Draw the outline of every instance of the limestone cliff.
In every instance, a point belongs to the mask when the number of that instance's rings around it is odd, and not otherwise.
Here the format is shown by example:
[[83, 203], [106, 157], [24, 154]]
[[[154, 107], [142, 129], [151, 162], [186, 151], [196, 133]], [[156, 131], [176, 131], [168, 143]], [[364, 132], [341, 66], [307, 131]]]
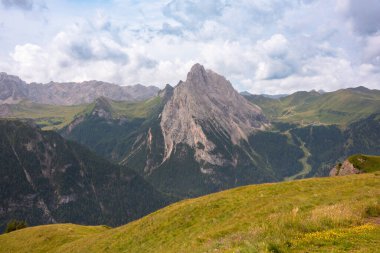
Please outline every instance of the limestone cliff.
[[264, 129], [268, 126], [268, 122], [265, 118], [260, 108], [250, 103], [243, 97], [232, 87], [231, 83], [222, 76], [210, 70], [206, 70], [202, 65], [196, 63], [188, 74], [185, 82], [180, 82], [175, 88], [172, 97], [166, 104], [163, 110], [160, 123], [165, 143], [165, 152], [164, 161], [169, 158], [178, 143], [186, 144], [195, 150], [195, 157], [197, 161], [205, 161], [211, 164], [218, 165], [222, 165], [226, 162], [222, 155], [214, 151], [217, 144], [208, 138], [206, 131], [222, 135], [231, 140], [233, 144], [238, 145], [241, 140], [246, 140], [249, 135], [258, 130]]

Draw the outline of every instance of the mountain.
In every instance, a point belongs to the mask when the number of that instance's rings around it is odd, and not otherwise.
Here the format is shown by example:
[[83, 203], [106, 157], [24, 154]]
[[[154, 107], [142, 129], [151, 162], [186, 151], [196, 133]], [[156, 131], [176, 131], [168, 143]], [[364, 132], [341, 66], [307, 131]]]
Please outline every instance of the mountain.
[[266, 184], [242, 187], [173, 204], [127, 225], [111, 229], [103, 227], [87, 227], [70, 224], [60, 224], [27, 228], [6, 234], [0, 235], [0, 252], [93, 252], [153, 252], [157, 253], [186, 252], [349, 252], [378, 252], [380, 229], [378, 224], [380, 207], [378, 197], [380, 193], [380, 175], [372, 173], [339, 177], [317, 178], [272, 184]]
[[0, 72], [0, 99], [1, 103], [13, 104], [18, 102], [27, 98], [28, 90], [25, 82], [15, 76], [7, 75], [6, 73]]
[[323, 93], [315, 91], [306, 92], [302, 91], [283, 97], [277, 99], [273, 99], [260, 95], [245, 95], [245, 97], [253, 103], [259, 105], [263, 110], [265, 115], [272, 121], [276, 121], [294, 123], [303, 125], [312, 124], [333, 124], [346, 125], [369, 116], [374, 113], [380, 112], [380, 90], [371, 90], [361, 86], [356, 88], [343, 89], [336, 91]]
[[380, 170], [380, 156], [371, 156], [358, 154], [349, 157], [342, 163], [337, 164], [330, 172], [330, 176], [339, 176], [352, 174], [367, 173], [378, 171]]
[[[215, 152], [217, 142], [212, 140], [212, 138], [217, 138], [221, 141], [231, 142], [233, 145], [237, 145], [242, 140], [247, 141], [249, 135], [259, 130], [263, 130], [269, 126], [268, 122], [265, 118], [260, 108], [250, 103], [239, 95], [225, 78], [215, 73], [210, 70], [206, 71], [200, 64], [195, 64], [188, 74], [186, 82], [180, 82], [174, 90], [174, 94], [164, 107], [162, 112], [160, 125], [165, 143], [165, 148], [163, 162], [167, 160], [178, 145], [186, 145], [195, 150], [196, 161], [222, 166], [229, 162], [224, 160], [221, 153]], [[151, 170], [155, 168], [147, 168]]]
[[278, 99], [282, 97], [285, 97], [289, 95], [290, 94], [274, 94], [276, 95], [266, 94], [257, 95], [251, 94], [251, 93], [247, 91], [240, 92], [241, 95], [246, 96], [262, 96], [267, 98]]
[[[363, 110], [358, 120], [343, 126], [319, 124], [293, 124], [282, 118], [278, 118], [270, 124], [259, 107], [250, 103], [233, 89], [230, 83], [223, 77], [196, 64], [189, 73], [185, 82], [181, 82], [174, 88], [167, 86], [156, 99], [135, 103], [123, 103], [110, 100], [98, 105], [110, 113], [102, 115], [92, 112], [93, 106], [87, 109], [90, 113], [77, 118], [62, 131], [63, 136], [86, 145], [99, 154], [136, 171], [158, 189], [166, 193], [182, 198], [200, 195], [246, 184], [288, 180], [307, 177], [328, 175], [331, 167], [350, 155], [361, 152], [375, 155], [380, 153], [379, 114], [366, 115], [376, 111], [376, 91], [371, 93], [364, 89], [344, 90], [328, 95], [339, 98], [342, 93], [360, 99], [355, 104], [362, 103], [361, 110], [359, 106], [354, 110], [346, 104], [345, 110], [350, 111], [350, 117]], [[290, 96], [276, 100], [262, 96], [249, 96], [249, 100], [265, 105], [266, 114], [273, 118], [273, 114], [267, 111], [279, 109], [268, 105], [279, 101], [294, 106], [307, 104], [326, 95], [315, 92], [299, 92]], [[365, 96], [369, 97], [367, 103], [363, 103]], [[319, 119], [314, 115], [314, 122]], [[136, 111], [142, 112], [139, 116]]]
[[81, 143], [99, 155], [136, 171], [156, 188], [177, 198], [184, 198], [201, 195], [245, 184], [290, 180], [316, 176], [327, 176], [333, 166], [352, 154], [362, 153], [373, 155], [380, 155], [379, 91], [360, 87], [324, 93], [314, 91], [308, 92], [298, 92], [282, 98], [274, 99], [259, 95], [242, 96], [236, 92], [225, 78], [197, 64], [190, 70], [186, 81], [181, 81], [175, 88], [168, 85], [154, 97], [144, 101], [129, 102], [112, 100], [106, 97], [100, 97], [88, 104], [73, 106], [42, 105], [26, 102], [0, 107], [0, 112], [7, 113], [11, 112], [13, 118], [28, 118], [45, 129], [57, 129], [64, 137]]
[[16, 76], [8, 75], [5, 73], [0, 73], [0, 104], [12, 104], [17, 103], [23, 100], [28, 100], [39, 104], [62, 105], [75, 105], [93, 102], [96, 98], [103, 96], [114, 100], [125, 101], [141, 101], [155, 96], [159, 90], [156, 86], [149, 86], [147, 87], [140, 84], [132, 86], [121, 86], [109, 83], [97, 81], [87, 81], [79, 83], [72, 82], [68, 83], [60, 83], [52, 82], [45, 84], [34, 83], [28, 84]]
[[1, 229], [11, 219], [26, 220], [28, 224], [33, 225], [52, 223], [72, 222], [82, 224], [95, 224], [120, 225], [145, 215], [167, 204], [167, 199], [158, 192], [134, 171], [112, 164], [89, 151], [76, 143], [64, 140], [61, 136], [54, 132], [48, 131], [42, 131], [37, 127], [18, 121], [0, 120], [0, 225]]
[[[157, 98], [143, 102], [128, 104], [123, 104], [110, 100], [104, 103], [98, 103], [98, 110], [110, 113], [97, 113], [92, 106], [87, 109], [88, 113], [78, 117], [61, 132], [67, 138], [78, 141], [105, 157], [135, 170], [159, 190], [180, 198], [200, 195], [246, 184], [283, 180], [284, 178], [295, 174], [302, 169], [302, 164], [298, 161], [303, 155], [302, 150], [289, 141], [288, 136], [264, 132], [271, 127], [260, 108], [250, 103], [233, 89], [231, 83], [221, 76], [197, 64], [192, 67], [185, 82], [181, 82], [174, 88], [167, 86]], [[129, 113], [135, 111], [138, 107], [141, 114]], [[268, 153], [268, 149], [276, 152]]]

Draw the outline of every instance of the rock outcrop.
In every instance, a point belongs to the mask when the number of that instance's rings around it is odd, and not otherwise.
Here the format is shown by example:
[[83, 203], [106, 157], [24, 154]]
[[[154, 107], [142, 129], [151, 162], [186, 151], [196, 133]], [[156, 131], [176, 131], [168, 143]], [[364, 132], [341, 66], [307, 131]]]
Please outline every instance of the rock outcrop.
[[333, 168], [330, 172], [330, 176], [342, 176], [361, 173], [361, 171], [354, 167], [354, 165], [347, 160], [346, 160], [342, 163], [340, 163]]

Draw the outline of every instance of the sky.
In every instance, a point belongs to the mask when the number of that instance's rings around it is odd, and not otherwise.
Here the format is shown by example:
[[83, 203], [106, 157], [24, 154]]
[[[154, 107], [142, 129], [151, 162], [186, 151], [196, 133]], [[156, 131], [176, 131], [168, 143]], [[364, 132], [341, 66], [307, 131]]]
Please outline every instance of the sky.
[[94, 80], [106, 81], [122, 85], [132, 85], [138, 83], [163, 87], [167, 83], [174, 85], [183, 80], [193, 64], [198, 63], [226, 77], [237, 90], [260, 94], [286, 94], [300, 90], [321, 90], [329, 91], [350, 87], [363, 86], [380, 89], [380, 0], [170, 0], [164, 1], [140, 0], [0, 0], [0, 72], [21, 76], [24, 81], [46, 83], [52, 81], [60, 82]]

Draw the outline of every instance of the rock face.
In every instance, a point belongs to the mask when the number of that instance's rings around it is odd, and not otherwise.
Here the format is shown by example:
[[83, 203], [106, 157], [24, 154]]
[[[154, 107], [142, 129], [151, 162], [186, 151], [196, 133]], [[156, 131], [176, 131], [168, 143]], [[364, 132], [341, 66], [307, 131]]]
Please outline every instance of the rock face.
[[160, 123], [165, 142], [165, 153], [164, 160], [168, 159], [178, 143], [186, 144], [195, 150], [195, 156], [197, 161], [205, 161], [211, 164], [218, 165], [222, 165], [226, 162], [220, 154], [213, 152], [217, 145], [207, 137], [206, 130], [219, 133], [231, 140], [234, 145], [239, 144], [240, 140], [247, 140], [249, 135], [258, 130], [263, 130], [268, 124], [260, 108], [250, 103], [239, 94], [225, 78], [210, 70], [206, 71], [204, 67], [199, 64], [194, 65], [189, 73], [185, 82], [180, 82], [174, 90], [174, 94], [164, 107]]
[[330, 172], [330, 176], [342, 176], [361, 173], [361, 171], [355, 168], [354, 165], [347, 160], [346, 160], [341, 164], [339, 164], [334, 167]]
[[9, 219], [17, 219], [26, 220], [30, 225], [34, 225], [61, 222], [69, 222], [83, 224], [97, 224], [120, 225], [154, 211], [167, 203], [166, 199], [134, 171], [110, 163], [75, 143], [66, 141], [59, 135], [53, 132], [44, 132], [33, 126], [17, 121], [0, 120], [0, 231]]
[[157, 95], [159, 88], [152, 86], [147, 87], [140, 84], [132, 86], [121, 86], [104, 82], [96, 81], [88, 81], [80, 83], [59, 83], [51, 82], [47, 84], [32, 83], [28, 84], [23, 81], [19, 78], [5, 73], [0, 73], [0, 104], [10, 103], [17, 103], [21, 100], [28, 100], [42, 104], [67, 105], [73, 105], [93, 102], [97, 98], [102, 96], [110, 99], [122, 101], [138, 101], [147, 99]]
[[23, 81], [19, 78], [15, 76], [11, 76], [6, 74], [6, 73], [1, 72], [0, 75], [0, 102], [1, 104], [5, 103], [10, 104], [14, 104], [19, 102], [22, 100], [27, 98], [28, 90], [25, 82]]

